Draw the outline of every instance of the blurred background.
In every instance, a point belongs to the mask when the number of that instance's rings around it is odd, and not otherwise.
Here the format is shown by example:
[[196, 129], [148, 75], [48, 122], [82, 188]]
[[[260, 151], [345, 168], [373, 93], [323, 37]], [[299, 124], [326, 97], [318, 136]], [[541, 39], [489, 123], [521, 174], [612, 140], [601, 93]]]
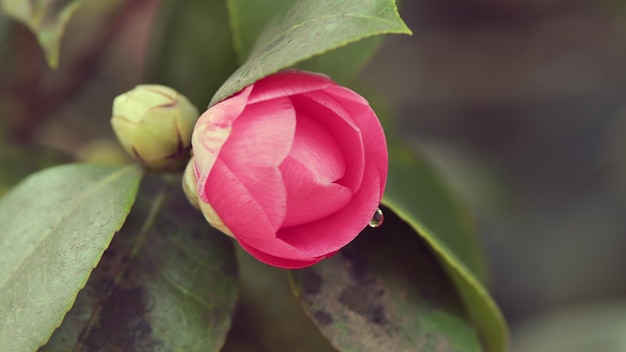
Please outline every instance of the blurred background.
[[[358, 78], [358, 84], [379, 93], [395, 110], [398, 128], [415, 147], [421, 150], [470, 209], [478, 223], [491, 269], [490, 289], [512, 327], [513, 351], [626, 351], [626, 140], [626, 7], [618, 1], [539, 0], [521, 1], [475, 0], [405, 0], [401, 12], [414, 36], [388, 36], [381, 49]], [[97, 161], [118, 161], [124, 158], [115, 145], [109, 123], [111, 100], [144, 80], [150, 45], [149, 37], [159, 1], [155, 0], [106, 1], [85, 3], [71, 21], [61, 49], [61, 64], [55, 72], [47, 68], [37, 42], [27, 28], [0, 16], [0, 146], [15, 153], [33, 153], [41, 156], [35, 164], [19, 166], [33, 171], [63, 158]], [[14, 167], [0, 160], [1, 168]], [[207, 101], [194, 102], [201, 107], [206, 106]]]
[[361, 76], [362, 81], [383, 92], [398, 110], [400, 130], [428, 157], [472, 209], [479, 222], [491, 266], [491, 289], [512, 328], [514, 351], [626, 351], [626, 241], [625, 194], [626, 168], [626, 112], [624, 101], [626, 84], [626, 22], [624, 10], [617, 2], [559, 0], [541, 1], [452, 0], [430, 1], [406, 1], [401, 13], [414, 33], [412, 37], [388, 37], [383, 48]]

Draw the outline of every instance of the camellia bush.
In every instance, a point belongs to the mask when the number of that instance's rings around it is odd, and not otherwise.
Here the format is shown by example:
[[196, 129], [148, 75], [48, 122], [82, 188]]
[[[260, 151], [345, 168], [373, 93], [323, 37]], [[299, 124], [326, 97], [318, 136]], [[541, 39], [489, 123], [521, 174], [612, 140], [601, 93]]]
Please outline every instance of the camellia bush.
[[[470, 217], [418, 153], [403, 143], [394, 129], [389, 110], [378, 106], [375, 92], [357, 87], [353, 80], [387, 34], [410, 34], [393, 0], [200, 0], [186, 1], [162, 0], [150, 40], [147, 70], [143, 83], [111, 100], [110, 124], [121, 146], [134, 161], [121, 165], [69, 161], [35, 172], [15, 184], [6, 181], [0, 204], [0, 351], [385, 351], [507, 351], [508, 337], [506, 322], [486, 289], [486, 267]], [[28, 26], [37, 37], [51, 70], [63, 60], [59, 47], [64, 30], [81, 0], [44, 1], [3, 0], [4, 14]], [[18, 164], [26, 157], [4, 154], [1, 160]], [[209, 42], [206, 51], [188, 49]]]

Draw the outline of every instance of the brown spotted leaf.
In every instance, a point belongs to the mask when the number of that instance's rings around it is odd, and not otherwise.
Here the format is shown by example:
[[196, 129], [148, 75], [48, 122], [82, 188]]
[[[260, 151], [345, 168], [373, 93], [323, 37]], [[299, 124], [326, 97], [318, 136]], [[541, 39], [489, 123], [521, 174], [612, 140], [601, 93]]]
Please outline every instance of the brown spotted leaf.
[[367, 229], [350, 244], [332, 257], [310, 268], [292, 271], [293, 286], [307, 313], [336, 348], [342, 351], [483, 351], [477, 332], [465, 312], [456, 290], [430, 250], [408, 225], [398, 218], [389, 210], [385, 210], [386, 221], [380, 229]]
[[156, 178], [148, 179], [143, 183], [136, 203], [121, 231], [116, 236], [60, 327], [41, 351], [214, 351], [220, 350], [230, 326], [237, 293], [236, 281], [237, 271], [232, 241], [227, 237], [211, 229], [200, 213], [189, 205], [179, 186], [179, 179], [172, 184]]

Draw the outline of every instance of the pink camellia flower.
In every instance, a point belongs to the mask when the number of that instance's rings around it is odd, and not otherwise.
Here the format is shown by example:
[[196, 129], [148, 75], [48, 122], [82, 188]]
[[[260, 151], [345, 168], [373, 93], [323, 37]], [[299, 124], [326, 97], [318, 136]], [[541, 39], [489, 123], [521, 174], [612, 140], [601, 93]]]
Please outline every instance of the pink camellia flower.
[[236, 238], [245, 250], [262, 262], [282, 268], [300, 268], [312, 265], [331, 255], [354, 239], [367, 225], [379, 206], [387, 177], [388, 159], [384, 133], [378, 119], [366, 100], [356, 93], [335, 83], [323, 75], [291, 70], [264, 78], [208, 109], [197, 121], [192, 138], [194, 156], [187, 168], [185, 178], [187, 194], [194, 193], [195, 201], [211, 225]]

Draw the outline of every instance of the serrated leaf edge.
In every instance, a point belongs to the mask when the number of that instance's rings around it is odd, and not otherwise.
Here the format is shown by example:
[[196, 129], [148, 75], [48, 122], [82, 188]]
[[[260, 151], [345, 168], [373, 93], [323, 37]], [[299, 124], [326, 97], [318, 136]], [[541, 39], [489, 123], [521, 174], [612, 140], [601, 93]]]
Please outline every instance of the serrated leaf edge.
[[[285, 66], [270, 70], [260, 77], [252, 79], [241, 79], [237, 82], [244, 82], [242, 89], [258, 80], [312, 58], [362, 40], [376, 36], [388, 34], [402, 34], [413, 35], [412, 31], [406, 25], [400, 16], [395, 1], [393, 1], [394, 13], [395, 18], [401, 23], [397, 28], [371, 32], [366, 35], [349, 39], [326, 49], [288, 62]], [[262, 33], [252, 48], [248, 57], [242, 65], [229, 77], [225, 83], [230, 81], [234, 77], [242, 72], [242, 68], [254, 61], [254, 59], [263, 48], [288, 32], [297, 28], [305, 24], [338, 16], [326, 16], [317, 19], [299, 23], [275, 34], [269, 39], [263, 38], [263, 45], [257, 45], [261, 42], [257, 41], [262, 38]], [[217, 91], [209, 103], [208, 108], [238, 92], [223, 91], [224, 83]], [[234, 39], [233, 44], [237, 52], [241, 53], [241, 42], [237, 48], [236, 39]], [[352, 15], [341, 15], [344, 17], [365, 17], [369, 18], [372, 16]], [[375, 17], [372, 18], [386, 22], [390, 21]]]

